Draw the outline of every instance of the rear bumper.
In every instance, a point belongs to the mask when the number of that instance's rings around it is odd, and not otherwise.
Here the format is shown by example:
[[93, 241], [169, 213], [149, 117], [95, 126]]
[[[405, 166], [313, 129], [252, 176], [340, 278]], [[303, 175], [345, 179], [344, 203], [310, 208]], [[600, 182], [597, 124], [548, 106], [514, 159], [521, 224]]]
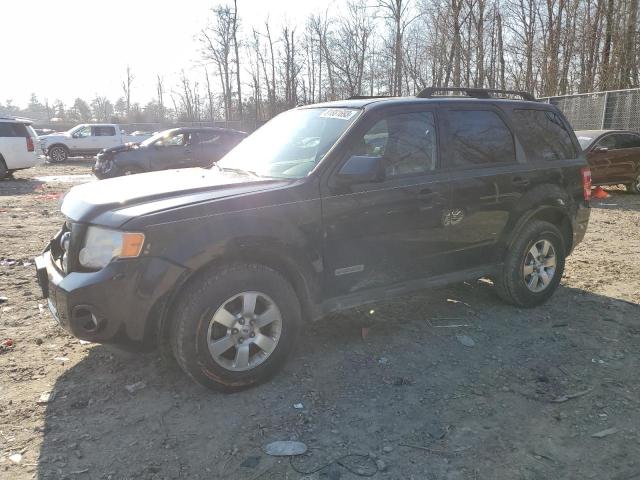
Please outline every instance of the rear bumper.
[[78, 338], [94, 342], [122, 344], [141, 343], [146, 341], [149, 331], [150, 314], [154, 305], [171, 290], [185, 269], [158, 257], [144, 257], [139, 259], [113, 262], [97, 272], [73, 272], [66, 275], [60, 272], [48, 249], [36, 259], [37, 278], [52, 315], [62, 328]]
[[571, 250], [583, 240], [586, 233], [589, 221], [591, 209], [588, 202], [581, 202], [578, 206], [574, 217], [572, 222], [573, 236], [573, 242]]

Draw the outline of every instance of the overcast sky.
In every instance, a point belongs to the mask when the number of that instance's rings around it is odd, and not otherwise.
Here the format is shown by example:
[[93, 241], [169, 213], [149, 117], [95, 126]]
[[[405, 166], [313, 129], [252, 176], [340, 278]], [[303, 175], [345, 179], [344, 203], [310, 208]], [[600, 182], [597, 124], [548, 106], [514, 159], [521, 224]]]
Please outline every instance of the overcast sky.
[[[195, 37], [211, 17], [210, 9], [221, 2], [206, 0], [184, 0], [176, 2], [165, 2], [150, 0], [107, 0], [98, 2], [87, 0], [48, 0], [10, 1], [0, 0], [0, 102], [5, 103], [8, 98], [21, 107], [26, 106], [31, 93], [36, 93], [41, 101], [48, 99], [51, 104], [58, 97], [69, 106], [77, 96], [89, 100], [97, 94], [107, 96], [114, 102], [122, 93], [120, 84], [125, 74], [126, 64], [130, 65], [135, 76], [132, 92], [132, 100], [144, 104], [155, 95], [155, 79], [157, 72], [164, 76], [167, 89], [177, 83], [177, 73], [184, 67], [187, 71], [196, 65], [199, 47]], [[302, 23], [308, 14], [315, 11], [324, 12], [333, 0], [238, 0], [238, 8], [244, 32], [250, 33], [252, 25], [262, 25], [268, 15], [275, 26], [285, 18]]]

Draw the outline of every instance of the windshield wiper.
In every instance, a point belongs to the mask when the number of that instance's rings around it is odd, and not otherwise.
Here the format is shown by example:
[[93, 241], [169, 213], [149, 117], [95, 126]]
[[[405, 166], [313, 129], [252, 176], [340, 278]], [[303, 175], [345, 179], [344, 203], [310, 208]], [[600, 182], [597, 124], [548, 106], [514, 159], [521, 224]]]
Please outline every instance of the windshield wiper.
[[246, 170], [238, 168], [221, 167], [218, 163], [215, 163], [215, 164], [219, 171], [224, 172], [230, 172], [242, 174], [247, 176], [260, 177], [255, 171]]

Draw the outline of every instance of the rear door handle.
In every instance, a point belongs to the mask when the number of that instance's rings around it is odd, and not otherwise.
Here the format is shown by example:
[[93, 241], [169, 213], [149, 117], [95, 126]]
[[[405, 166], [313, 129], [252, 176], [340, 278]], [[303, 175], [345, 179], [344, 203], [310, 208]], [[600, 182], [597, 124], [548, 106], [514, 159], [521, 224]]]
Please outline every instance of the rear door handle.
[[524, 187], [529, 186], [531, 182], [528, 178], [525, 178], [518, 176], [512, 178], [512, 185], [520, 187]]

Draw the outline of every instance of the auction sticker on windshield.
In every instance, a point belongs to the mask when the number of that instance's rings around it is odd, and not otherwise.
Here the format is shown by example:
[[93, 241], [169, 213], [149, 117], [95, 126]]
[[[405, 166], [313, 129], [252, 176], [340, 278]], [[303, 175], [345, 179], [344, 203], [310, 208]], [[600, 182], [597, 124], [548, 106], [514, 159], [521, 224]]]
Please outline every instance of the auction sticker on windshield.
[[355, 115], [357, 111], [352, 109], [329, 108], [325, 110], [322, 114], [319, 115], [320, 118], [333, 118], [347, 120], [351, 119]]

